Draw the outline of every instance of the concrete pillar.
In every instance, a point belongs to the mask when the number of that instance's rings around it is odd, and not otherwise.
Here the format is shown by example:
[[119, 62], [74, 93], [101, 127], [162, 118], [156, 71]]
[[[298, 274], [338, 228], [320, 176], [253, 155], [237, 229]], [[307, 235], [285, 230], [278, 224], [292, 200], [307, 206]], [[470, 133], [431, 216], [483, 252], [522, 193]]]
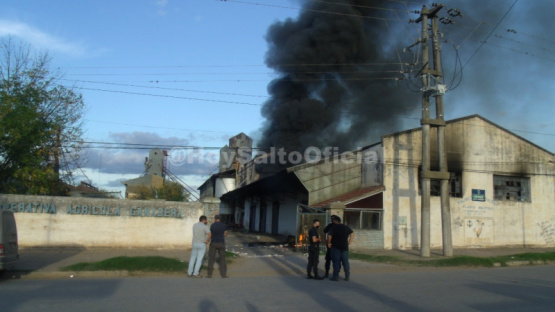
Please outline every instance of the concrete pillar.
[[208, 219], [208, 223], [210, 224], [214, 222], [214, 216], [220, 213], [220, 204], [221, 202], [219, 198], [211, 197], [206, 197], [202, 199], [203, 213]]
[[337, 201], [339, 202], [334, 202], [329, 205], [330, 215], [335, 215], [341, 218], [343, 224], [344, 220], [344, 213], [345, 205], [341, 202]]

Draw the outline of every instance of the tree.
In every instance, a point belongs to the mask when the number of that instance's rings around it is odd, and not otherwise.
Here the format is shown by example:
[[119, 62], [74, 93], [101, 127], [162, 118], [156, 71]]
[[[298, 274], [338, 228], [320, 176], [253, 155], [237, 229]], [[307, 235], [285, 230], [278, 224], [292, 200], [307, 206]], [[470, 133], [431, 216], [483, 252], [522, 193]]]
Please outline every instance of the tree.
[[82, 143], [82, 122], [85, 106], [81, 95], [69, 88], [58, 83], [59, 75], [51, 71], [48, 66], [51, 60], [47, 53], [32, 54], [30, 46], [25, 44], [16, 45], [12, 39], [0, 40], [0, 192], [13, 193], [59, 195], [66, 193], [62, 182], [72, 182], [72, 173], [76, 168]]
[[148, 200], [153, 199], [164, 199], [167, 201], [177, 201], [181, 202], [185, 201], [189, 201], [189, 197], [190, 193], [186, 191], [184, 187], [180, 184], [176, 182], [166, 180], [161, 188], [156, 188], [143, 185], [134, 187], [134, 191], [135, 195], [134, 199]]
[[181, 184], [176, 182], [169, 181], [165, 181], [163, 186], [160, 190], [160, 195], [168, 201], [189, 201], [189, 194]]

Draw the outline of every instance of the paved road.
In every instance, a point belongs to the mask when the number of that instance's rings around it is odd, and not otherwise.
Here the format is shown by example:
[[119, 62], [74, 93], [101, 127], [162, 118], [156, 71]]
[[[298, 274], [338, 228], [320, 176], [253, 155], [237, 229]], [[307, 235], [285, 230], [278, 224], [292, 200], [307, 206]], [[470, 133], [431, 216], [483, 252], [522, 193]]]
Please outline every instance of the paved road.
[[555, 311], [555, 266], [533, 266], [525, 267], [482, 269], [436, 269], [382, 273], [365, 272], [353, 275], [350, 282], [340, 282], [307, 280], [298, 275], [292, 274], [261, 276], [241, 276], [228, 278], [194, 279], [181, 276], [96, 279], [52, 279], [6, 280], [0, 281], [0, 311], [202, 311], [332, 311], [336, 312], [363, 311]]

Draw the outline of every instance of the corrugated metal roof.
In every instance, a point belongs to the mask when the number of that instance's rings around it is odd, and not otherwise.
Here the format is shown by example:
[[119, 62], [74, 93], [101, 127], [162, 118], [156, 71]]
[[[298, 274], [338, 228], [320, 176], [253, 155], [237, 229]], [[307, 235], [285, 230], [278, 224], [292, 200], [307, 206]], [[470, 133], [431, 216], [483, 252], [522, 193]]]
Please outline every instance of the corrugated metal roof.
[[343, 204], [347, 204], [375, 195], [384, 191], [386, 186], [381, 185], [379, 186], [361, 188], [356, 190], [327, 200], [311, 206], [312, 207], [323, 207], [330, 204], [334, 202], [342, 202]]

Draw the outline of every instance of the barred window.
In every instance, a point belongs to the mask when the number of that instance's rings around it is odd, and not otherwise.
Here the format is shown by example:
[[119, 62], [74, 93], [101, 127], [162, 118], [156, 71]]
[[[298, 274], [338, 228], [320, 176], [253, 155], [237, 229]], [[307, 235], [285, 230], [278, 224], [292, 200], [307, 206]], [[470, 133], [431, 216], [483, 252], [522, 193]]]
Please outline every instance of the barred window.
[[344, 223], [353, 229], [362, 229], [377, 230], [381, 230], [382, 226], [382, 218], [383, 210], [379, 209], [351, 209], [353, 210], [346, 209], [344, 212]]
[[504, 176], [494, 175], [494, 200], [516, 201], [527, 202], [531, 202], [530, 191], [530, 179], [526, 177], [520, 177]]
[[[462, 198], [462, 172], [450, 172], [449, 189], [449, 197]], [[430, 196], [441, 196], [441, 180], [431, 179], [430, 182]], [[421, 194], [421, 180], [420, 176], [421, 172], [419, 171], [418, 186], [418, 190], [420, 196]]]

